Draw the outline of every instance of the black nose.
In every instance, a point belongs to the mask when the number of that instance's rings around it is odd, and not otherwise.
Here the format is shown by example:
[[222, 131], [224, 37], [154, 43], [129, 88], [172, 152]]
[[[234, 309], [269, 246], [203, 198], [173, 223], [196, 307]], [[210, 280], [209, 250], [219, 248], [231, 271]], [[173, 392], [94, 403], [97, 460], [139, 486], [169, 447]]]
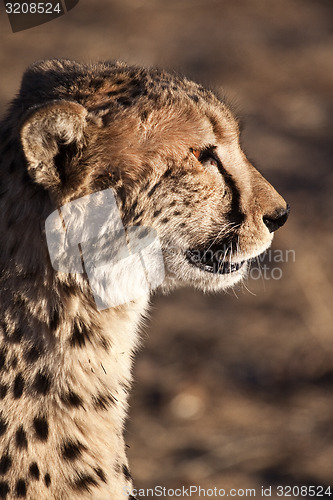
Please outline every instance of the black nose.
[[272, 215], [267, 215], [263, 216], [263, 221], [269, 230], [269, 232], [273, 232], [285, 224], [289, 215], [290, 209], [289, 205], [287, 205], [286, 208], [282, 208], [275, 211], [276, 212]]

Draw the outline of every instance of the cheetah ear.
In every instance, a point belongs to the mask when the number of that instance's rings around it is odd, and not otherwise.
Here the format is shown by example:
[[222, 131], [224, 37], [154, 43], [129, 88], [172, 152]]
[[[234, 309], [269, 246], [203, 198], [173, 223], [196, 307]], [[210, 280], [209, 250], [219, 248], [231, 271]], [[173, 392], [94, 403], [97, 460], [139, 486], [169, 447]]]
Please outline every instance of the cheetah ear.
[[84, 138], [84, 131], [86, 123], [87, 110], [78, 103], [63, 100], [61, 101], [54, 101], [32, 110], [21, 128], [21, 140], [24, 152], [28, 165], [28, 172], [35, 182], [42, 185], [48, 189], [53, 189], [59, 187], [65, 183], [67, 174], [66, 169], [74, 154], [83, 146]]

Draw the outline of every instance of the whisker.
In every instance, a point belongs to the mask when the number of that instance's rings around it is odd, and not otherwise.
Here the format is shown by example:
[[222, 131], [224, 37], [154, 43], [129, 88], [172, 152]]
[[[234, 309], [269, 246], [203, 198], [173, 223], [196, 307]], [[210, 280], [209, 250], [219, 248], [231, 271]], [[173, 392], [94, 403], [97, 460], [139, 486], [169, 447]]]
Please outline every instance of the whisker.
[[236, 227], [237, 226], [233, 223], [230, 223], [226, 224], [221, 228], [216, 236], [205, 251], [201, 258], [201, 260], [205, 257], [207, 253], [212, 247], [215, 243], [220, 237], [223, 232], [225, 232], [225, 235], [223, 236], [228, 236], [228, 235], [234, 227]]
[[260, 275], [263, 287], [264, 292], [265, 290], [265, 281], [261, 270], [262, 268], [261, 263], [259, 259], [259, 256], [256, 256], [256, 260], [258, 264]]

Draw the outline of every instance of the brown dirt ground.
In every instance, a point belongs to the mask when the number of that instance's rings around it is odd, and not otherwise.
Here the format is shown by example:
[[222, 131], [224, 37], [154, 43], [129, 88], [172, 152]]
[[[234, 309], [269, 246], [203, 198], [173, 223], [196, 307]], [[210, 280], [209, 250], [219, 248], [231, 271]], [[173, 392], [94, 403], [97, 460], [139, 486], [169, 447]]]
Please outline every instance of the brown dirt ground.
[[[333, 245], [332, 148], [333, 112], [333, 5], [331, 0], [168, 0], [101, 0], [97, 2], [82, 2], [64, 17], [30, 30], [12, 34], [3, 9], [0, 13], [0, 113], [14, 94], [24, 68], [34, 60], [53, 57], [65, 57], [84, 61], [119, 58], [131, 63], [161, 66], [184, 73], [227, 94], [246, 119], [243, 140], [246, 150], [265, 175], [292, 205], [292, 214], [286, 227], [276, 235], [273, 249], [295, 250], [295, 262], [291, 259], [282, 265], [282, 279], [249, 280], [247, 286], [227, 295], [204, 295], [191, 290], [182, 290], [165, 297], [155, 296], [149, 324], [144, 332], [144, 348], [138, 355], [135, 366], [135, 380], [127, 436], [132, 471], [137, 487], [194, 485], [223, 488], [257, 488], [257, 496], [261, 485], [333, 485], [333, 269], [331, 264]], [[270, 269], [282, 264], [266, 263]]]

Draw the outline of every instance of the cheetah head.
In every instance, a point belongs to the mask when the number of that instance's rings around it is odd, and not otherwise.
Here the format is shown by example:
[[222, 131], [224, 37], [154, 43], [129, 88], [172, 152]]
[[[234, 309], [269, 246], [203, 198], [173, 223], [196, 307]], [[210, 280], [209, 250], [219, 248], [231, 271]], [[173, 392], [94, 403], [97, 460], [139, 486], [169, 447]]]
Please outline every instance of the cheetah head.
[[252, 165], [242, 150], [240, 143], [238, 122], [226, 104], [211, 92], [188, 80], [154, 69], [148, 70], [117, 63], [106, 63], [88, 66], [66, 61], [46, 61], [32, 66], [23, 79], [19, 104], [27, 107], [21, 124], [21, 138], [30, 176], [34, 182], [48, 192], [51, 204], [58, 207], [85, 195], [110, 188], [114, 191], [124, 227], [143, 226], [156, 229], [163, 254], [166, 274], [163, 286], [167, 288], [189, 284], [205, 290], [218, 290], [230, 287], [246, 276], [250, 261], [268, 248], [272, 241], [274, 231], [284, 224], [288, 216], [289, 208], [283, 199]]

